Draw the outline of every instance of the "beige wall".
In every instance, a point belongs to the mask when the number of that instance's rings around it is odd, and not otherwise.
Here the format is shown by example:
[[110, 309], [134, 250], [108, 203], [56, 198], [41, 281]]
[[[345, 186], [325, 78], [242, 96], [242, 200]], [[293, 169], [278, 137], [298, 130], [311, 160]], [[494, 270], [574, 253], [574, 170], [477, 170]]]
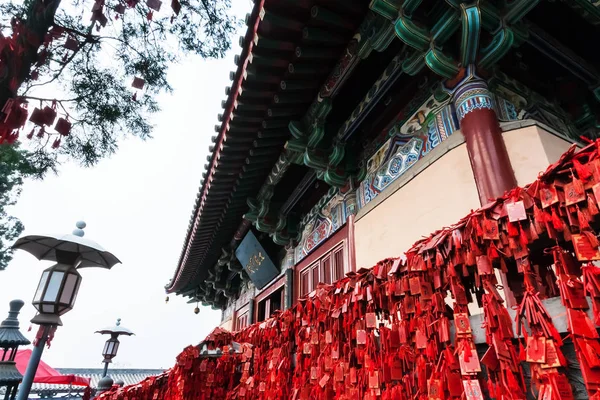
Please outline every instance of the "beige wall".
[[[384, 258], [400, 256], [422, 236], [426, 236], [442, 227], [456, 222], [474, 209], [479, 208], [479, 200], [466, 149], [466, 145], [462, 144], [445, 154], [374, 208], [364, 214], [369, 204], [359, 212], [355, 226], [356, 260], [357, 268], [370, 267]], [[388, 190], [393, 190], [393, 185], [386, 189], [380, 196], [385, 195]]]
[[227, 321], [222, 323], [219, 327], [228, 331], [232, 332], [233, 330], [233, 320], [232, 318]]
[[511, 163], [519, 186], [523, 186], [532, 182], [538, 177], [539, 173], [545, 171], [548, 166], [557, 161], [560, 157], [569, 147], [571, 143], [537, 126], [533, 125], [528, 127], [505, 132], [503, 135]]
[[[355, 225], [356, 268], [371, 267], [382, 259], [400, 256], [418, 239], [446, 226], [457, 222], [472, 210], [480, 206], [479, 200], [465, 144], [463, 143], [445, 153], [405, 184], [391, 185], [374, 200], [359, 211]], [[570, 143], [534, 125], [505, 132], [503, 135], [517, 181], [520, 186], [530, 183], [553, 162], [557, 161], [561, 154], [569, 148]], [[418, 163], [413, 169], [418, 169], [420, 163], [427, 163], [427, 157]], [[448, 141], [456, 139], [454, 134]]]

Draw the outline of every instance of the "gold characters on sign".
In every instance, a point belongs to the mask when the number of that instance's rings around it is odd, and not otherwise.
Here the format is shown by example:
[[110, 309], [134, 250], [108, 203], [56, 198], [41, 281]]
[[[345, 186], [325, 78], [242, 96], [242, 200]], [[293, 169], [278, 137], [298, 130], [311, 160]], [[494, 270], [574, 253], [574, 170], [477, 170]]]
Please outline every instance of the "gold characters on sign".
[[262, 252], [257, 253], [259, 254], [250, 257], [249, 261], [246, 266], [246, 269], [249, 274], [253, 274], [257, 272], [260, 266], [265, 259], [265, 258], [262, 254]]

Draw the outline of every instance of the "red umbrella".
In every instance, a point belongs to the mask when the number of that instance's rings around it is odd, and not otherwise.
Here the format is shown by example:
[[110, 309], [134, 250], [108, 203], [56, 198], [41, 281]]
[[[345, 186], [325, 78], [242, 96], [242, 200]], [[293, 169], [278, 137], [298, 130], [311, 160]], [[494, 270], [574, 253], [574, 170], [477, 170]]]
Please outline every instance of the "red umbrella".
[[[40, 361], [33, 383], [60, 384], [78, 386], [89, 386], [90, 382], [90, 379], [73, 375], [63, 375], [51, 367], [47, 364], [40, 360]], [[25, 373], [32, 351], [28, 349], [17, 351], [15, 359], [17, 369], [18, 369], [21, 374]]]

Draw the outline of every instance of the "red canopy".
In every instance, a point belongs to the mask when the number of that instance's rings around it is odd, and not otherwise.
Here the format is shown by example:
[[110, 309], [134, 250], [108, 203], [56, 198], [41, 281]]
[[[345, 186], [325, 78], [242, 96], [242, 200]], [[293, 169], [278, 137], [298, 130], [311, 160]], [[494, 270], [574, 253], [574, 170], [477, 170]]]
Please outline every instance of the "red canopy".
[[[41, 359], [34, 379], [34, 383], [60, 384], [78, 386], [89, 386], [90, 380], [89, 378], [85, 378], [73, 375], [63, 375], [42, 361]], [[24, 375], [32, 352], [30, 349], [18, 350], [15, 358], [16, 366], [20, 373]]]

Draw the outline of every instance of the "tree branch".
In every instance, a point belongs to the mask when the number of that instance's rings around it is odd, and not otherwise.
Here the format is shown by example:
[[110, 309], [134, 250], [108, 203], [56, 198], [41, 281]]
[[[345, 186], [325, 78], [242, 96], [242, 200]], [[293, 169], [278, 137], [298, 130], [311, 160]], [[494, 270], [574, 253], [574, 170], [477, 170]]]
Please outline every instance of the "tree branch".
[[46, 1], [38, 0], [31, 0], [26, 14], [28, 18], [24, 21], [23, 28], [29, 33], [26, 35], [19, 35], [18, 42], [21, 51], [18, 55], [15, 51], [11, 56], [18, 57], [18, 62], [10, 62], [6, 64], [9, 66], [6, 77], [0, 81], [0, 105], [4, 105], [9, 98], [13, 97], [18, 89], [30, 75], [31, 68], [37, 59], [37, 53], [39, 48], [43, 42], [48, 29], [53, 25], [56, 12], [62, 0], [50, 0]]
[[31, 89], [35, 87], [44, 86], [49, 84], [53, 82], [60, 77], [67, 65], [70, 64], [83, 47], [88, 43], [92, 43], [88, 39], [95, 23], [96, 22], [92, 22], [88, 28], [88, 33], [85, 35], [77, 31], [66, 28], [67, 30], [76, 32], [83, 36], [87, 39], [79, 46], [77, 48], [66, 61], [62, 64], [60, 68], [49, 81], [42, 83], [29, 85], [29, 86], [25, 92], [26, 93]]

